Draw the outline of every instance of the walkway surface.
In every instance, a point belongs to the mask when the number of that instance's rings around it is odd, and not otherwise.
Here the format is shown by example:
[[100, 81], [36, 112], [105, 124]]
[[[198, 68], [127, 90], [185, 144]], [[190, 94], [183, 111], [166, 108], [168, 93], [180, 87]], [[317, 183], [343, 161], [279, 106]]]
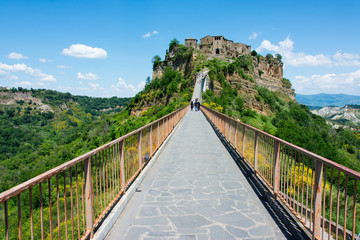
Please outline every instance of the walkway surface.
[[[217, 136], [214, 131], [201, 112], [189, 111], [171, 137], [150, 171], [125, 209], [109, 233], [107, 239], [199, 239], [286, 239], [284, 235], [269, 214]], [[200, 95], [194, 94], [194, 99]]]

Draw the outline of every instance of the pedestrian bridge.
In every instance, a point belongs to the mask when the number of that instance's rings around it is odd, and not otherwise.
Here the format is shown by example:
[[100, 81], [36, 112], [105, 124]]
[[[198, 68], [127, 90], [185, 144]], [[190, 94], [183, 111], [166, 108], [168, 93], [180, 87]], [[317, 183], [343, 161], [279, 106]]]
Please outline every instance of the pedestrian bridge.
[[[185, 107], [143, 127], [0, 194], [0, 239], [199, 239], [355, 239], [359, 231], [359, 199], [357, 195], [360, 173], [354, 171], [224, 115], [202, 106], [200, 111], [190, 111], [189, 107]], [[201, 99], [201, 79], [196, 84], [193, 97]]]

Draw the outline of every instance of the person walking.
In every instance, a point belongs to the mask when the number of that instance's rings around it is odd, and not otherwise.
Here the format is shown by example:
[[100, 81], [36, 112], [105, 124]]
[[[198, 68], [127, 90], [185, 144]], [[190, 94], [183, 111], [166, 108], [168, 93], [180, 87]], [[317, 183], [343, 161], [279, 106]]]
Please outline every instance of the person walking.
[[197, 109], [199, 112], [200, 108], [200, 102], [198, 100], [197, 105]]
[[190, 104], [191, 108], [191, 111], [193, 111], [194, 104], [192, 100]]

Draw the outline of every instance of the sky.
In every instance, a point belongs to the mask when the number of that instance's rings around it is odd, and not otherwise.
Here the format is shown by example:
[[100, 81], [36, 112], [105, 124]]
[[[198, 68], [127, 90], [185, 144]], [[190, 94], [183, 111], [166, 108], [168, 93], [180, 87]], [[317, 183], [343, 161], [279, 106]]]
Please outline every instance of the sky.
[[199, 39], [207, 35], [222, 35], [227, 39], [246, 44], [264, 56], [268, 53], [282, 55], [284, 64], [284, 77], [290, 80], [297, 94], [338, 93], [360, 95], [360, 1], [351, 0], [335, 1], [330, 0], [306, 1], [270, 1], [266, 0], [248, 1], [235, 0], [231, 1], [193, 0], [173, 1], [100, 0], [0, 0], [0, 86], [7, 87], [40, 88], [51, 89], [72, 94], [99, 97], [132, 97], [143, 88], [147, 77], [152, 75], [152, 57], [158, 55], [163, 59], [171, 40], [175, 38], [183, 44], [186, 37]]

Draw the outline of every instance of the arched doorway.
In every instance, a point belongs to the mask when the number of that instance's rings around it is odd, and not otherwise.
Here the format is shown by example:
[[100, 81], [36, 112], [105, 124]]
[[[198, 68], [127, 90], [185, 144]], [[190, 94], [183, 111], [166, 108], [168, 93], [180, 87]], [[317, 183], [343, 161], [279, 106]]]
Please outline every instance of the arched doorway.
[[221, 49], [217, 48], [215, 54], [216, 52], [216, 55], [220, 54], [220, 50]]

